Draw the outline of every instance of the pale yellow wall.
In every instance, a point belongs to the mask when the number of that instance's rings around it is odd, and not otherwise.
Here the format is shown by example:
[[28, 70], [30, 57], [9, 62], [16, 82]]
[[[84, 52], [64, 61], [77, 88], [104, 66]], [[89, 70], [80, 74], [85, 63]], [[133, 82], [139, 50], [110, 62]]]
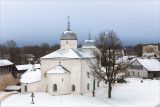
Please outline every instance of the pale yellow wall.
[[145, 45], [147, 46], [143, 46], [143, 54], [148, 53], [158, 52], [158, 46], [152, 45]]

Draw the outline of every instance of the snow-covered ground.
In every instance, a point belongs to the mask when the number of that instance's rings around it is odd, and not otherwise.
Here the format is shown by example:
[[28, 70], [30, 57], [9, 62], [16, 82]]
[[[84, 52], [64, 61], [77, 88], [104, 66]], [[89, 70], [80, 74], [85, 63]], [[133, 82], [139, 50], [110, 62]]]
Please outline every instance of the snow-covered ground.
[[[159, 104], [160, 104], [160, 80], [147, 80], [149, 79], [143, 80], [143, 83], [140, 82], [141, 79], [135, 78], [127, 78], [128, 83], [120, 84], [115, 84], [112, 90], [112, 98], [110, 99], [107, 98], [107, 89], [105, 88], [103, 88], [96, 90], [96, 96], [94, 97], [93, 98], [91, 93], [88, 93], [84, 95], [70, 95], [56, 96], [52, 96], [47, 93], [35, 93], [35, 104], [31, 104], [31, 94], [16, 94], [11, 96], [3, 101], [1, 104], [2, 107], [12, 106], [16, 107], [20, 106], [22, 107], [22, 105], [25, 106], [46, 106], [44, 107], [51, 106], [78, 106], [101, 107], [154, 107]], [[160, 105], [159, 106], [156, 107], [159, 107]]]

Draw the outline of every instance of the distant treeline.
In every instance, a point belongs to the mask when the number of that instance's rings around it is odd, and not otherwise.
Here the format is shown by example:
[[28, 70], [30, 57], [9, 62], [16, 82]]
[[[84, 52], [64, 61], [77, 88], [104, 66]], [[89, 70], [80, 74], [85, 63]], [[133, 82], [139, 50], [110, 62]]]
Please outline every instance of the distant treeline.
[[17, 64], [22, 64], [29, 63], [25, 57], [26, 54], [31, 54], [35, 56], [34, 59], [34, 61], [39, 61], [39, 58], [43, 56], [60, 48], [60, 46], [61, 45], [57, 44], [51, 46], [46, 43], [44, 43], [40, 45], [31, 45], [20, 47], [18, 47], [16, 42], [12, 40], [10, 40], [4, 43], [5, 44], [0, 44], [0, 58], [4, 59], [8, 59], [14, 63]]
[[[16, 42], [14, 40], [10, 40], [4, 43], [5, 44], [0, 44], [0, 58], [4, 59], [8, 59], [14, 63], [17, 64], [24, 64], [29, 63], [25, 56], [27, 54], [31, 54], [35, 56], [34, 59], [34, 61], [37, 61], [37, 64], [40, 60], [40, 56], [41, 57], [56, 50], [60, 48], [60, 46], [61, 45], [57, 44], [51, 46], [46, 43], [44, 43], [40, 45], [29, 45], [21, 47], [18, 47]], [[123, 48], [125, 55], [131, 55], [142, 56], [142, 49], [144, 44], [138, 44], [136, 45], [128, 46], [124, 46]], [[155, 44], [151, 43], [154, 45], [158, 45], [159, 47], [159, 51], [160, 49], [160, 43]], [[79, 44], [78, 47], [79, 48], [83, 45]]]

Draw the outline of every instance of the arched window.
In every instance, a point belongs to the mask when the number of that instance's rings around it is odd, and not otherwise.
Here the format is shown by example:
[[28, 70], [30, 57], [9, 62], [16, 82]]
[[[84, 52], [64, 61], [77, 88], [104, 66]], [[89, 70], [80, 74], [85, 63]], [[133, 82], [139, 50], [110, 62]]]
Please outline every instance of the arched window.
[[134, 77], [134, 73], [133, 71], [133, 75]]
[[90, 90], [90, 87], [88, 82], [87, 86], [87, 90]]
[[89, 79], [89, 72], [87, 72], [87, 76]]
[[25, 92], [27, 92], [27, 86], [25, 84]]
[[75, 85], [72, 85], [72, 91], [75, 91]]
[[99, 87], [99, 81], [97, 81], [97, 87]]
[[55, 91], [56, 93], [57, 89], [57, 84], [54, 84], [53, 87], [53, 91]]

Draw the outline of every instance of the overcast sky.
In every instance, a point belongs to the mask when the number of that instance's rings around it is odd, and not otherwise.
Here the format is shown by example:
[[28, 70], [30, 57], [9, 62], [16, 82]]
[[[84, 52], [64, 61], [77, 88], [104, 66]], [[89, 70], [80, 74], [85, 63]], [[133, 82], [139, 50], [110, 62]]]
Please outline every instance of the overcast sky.
[[70, 0], [37, 0], [0, 0], [0, 42], [4, 42], [12, 39], [16, 41], [19, 46], [35, 44], [47, 43], [53, 45], [51, 44], [59, 43], [59, 38], [60, 40], [61, 33], [67, 29], [67, 16], [70, 16], [71, 25], [71, 29], [77, 34], [79, 42], [83, 43], [83, 41], [87, 38], [89, 30], [93, 36], [97, 35], [101, 32], [106, 30], [113, 30], [117, 33], [119, 37], [123, 42], [123, 44], [149, 43], [154, 42], [160, 42], [160, 0], [80, 0], [74, 0], [76, 1]]

